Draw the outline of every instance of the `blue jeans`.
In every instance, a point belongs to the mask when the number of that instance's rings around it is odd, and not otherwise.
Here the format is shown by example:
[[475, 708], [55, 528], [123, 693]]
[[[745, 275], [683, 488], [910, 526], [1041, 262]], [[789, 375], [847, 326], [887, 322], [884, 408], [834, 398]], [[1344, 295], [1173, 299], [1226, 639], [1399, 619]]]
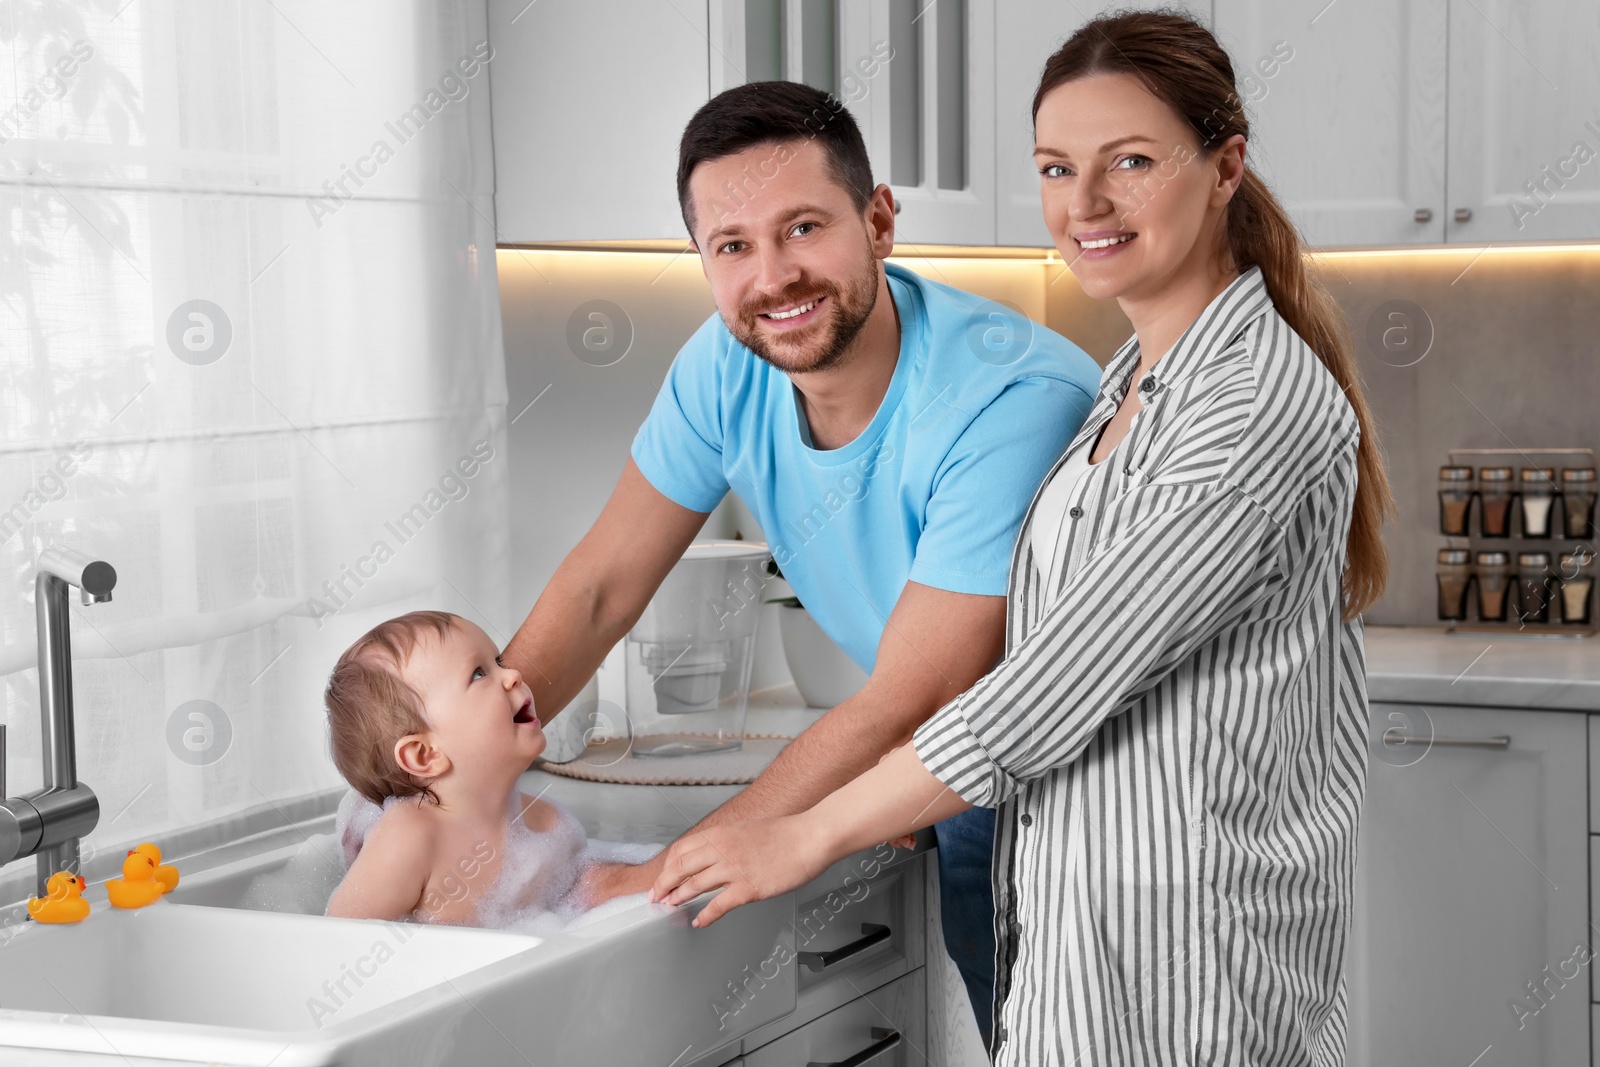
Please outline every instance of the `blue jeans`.
[[962, 976], [986, 1048], [990, 1043], [995, 972], [994, 904], [991, 871], [995, 829], [995, 810], [976, 807], [935, 824], [940, 876], [941, 918], [946, 949]]

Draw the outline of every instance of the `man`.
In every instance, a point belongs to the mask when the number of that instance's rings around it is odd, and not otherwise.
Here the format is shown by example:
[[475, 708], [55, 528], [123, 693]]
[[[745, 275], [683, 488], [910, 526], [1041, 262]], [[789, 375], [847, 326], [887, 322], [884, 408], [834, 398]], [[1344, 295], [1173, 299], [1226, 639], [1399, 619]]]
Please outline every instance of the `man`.
[[[719, 309], [678, 352], [617, 486], [594, 526], [561, 565], [504, 654], [532, 686], [541, 719], [564, 706], [638, 618], [660, 583], [731, 487], [757, 517], [784, 576], [821, 627], [871, 676], [859, 693], [820, 717], [750, 785], [701, 824], [797, 813], [860, 774], [997, 663], [1002, 653], [1008, 571], [1019, 527], [1037, 486], [1077, 432], [1099, 387], [1100, 368], [1067, 340], [997, 305], [883, 262], [893, 249], [894, 206], [888, 186], [874, 185], [859, 129], [835, 99], [798, 83], [765, 81], [723, 92], [698, 110], [682, 136], [677, 187], [685, 221]], [[937, 826], [946, 946], [960, 969], [987, 1043], [993, 983], [992, 810], [976, 809]], [[617, 872], [614, 893], [642, 892], [660, 871], [651, 863]]]

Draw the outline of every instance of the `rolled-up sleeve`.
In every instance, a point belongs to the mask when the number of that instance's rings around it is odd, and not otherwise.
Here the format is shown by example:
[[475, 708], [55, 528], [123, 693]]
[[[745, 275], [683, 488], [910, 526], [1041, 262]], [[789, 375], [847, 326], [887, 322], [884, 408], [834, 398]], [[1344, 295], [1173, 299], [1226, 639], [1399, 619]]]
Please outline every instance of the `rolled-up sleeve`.
[[914, 750], [928, 770], [972, 805], [993, 806], [1017, 791], [1023, 783], [1076, 760], [1107, 718], [1127, 709], [1137, 697], [1271, 594], [1282, 581], [1284, 531], [1267, 510], [1234, 484], [1222, 482], [1184, 505], [1160, 513], [1092, 552], [1033, 628], [991, 672], [921, 725], [913, 735]]

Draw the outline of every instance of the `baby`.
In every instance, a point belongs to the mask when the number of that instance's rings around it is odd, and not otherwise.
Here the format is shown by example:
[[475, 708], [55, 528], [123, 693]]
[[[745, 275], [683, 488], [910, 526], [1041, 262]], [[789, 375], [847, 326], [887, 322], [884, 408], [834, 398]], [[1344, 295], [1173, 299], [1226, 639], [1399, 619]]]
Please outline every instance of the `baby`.
[[588, 850], [584, 829], [565, 808], [518, 792], [515, 782], [547, 744], [528, 688], [518, 671], [502, 666], [496, 646], [478, 625], [446, 612], [418, 611], [382, 623], [352, 645], [337, 662], [326, 691], [333, 759], [341, 773], [367, 803], [341, 830], [349, 870], [328, 904], [327, 915], [505, 927], [532, 914], [569, 918], [598, 903], [597, 880], [604, 868]]

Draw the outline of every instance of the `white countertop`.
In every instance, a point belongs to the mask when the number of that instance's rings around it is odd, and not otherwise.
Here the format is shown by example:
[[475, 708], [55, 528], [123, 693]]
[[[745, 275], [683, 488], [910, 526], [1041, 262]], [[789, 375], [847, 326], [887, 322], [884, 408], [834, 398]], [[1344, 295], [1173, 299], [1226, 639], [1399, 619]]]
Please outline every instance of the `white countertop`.
[[1369, 626], [1365, 640], [1369, 699], [1379, 701], [1600, 712], [1600, 638], [1503, 633], [1448, 633], [1438, 629]]
[[[1516, 634], [1447, 633], [1439, 629], [1369, 626], [1365, 632], [1369, 698], [1375, 701], [1600, 712], [1600, 639]], [[519, 783], [524, 792], [548, 796], [574, 812], [594, 839], [668, 844], [740, 790], [741, 786], [624, 786], [575, 780], [532, 768]], [[824, 712], [805, 706], [791, 685], [752, 693], [746, 733], [796, 735]]]
[[[674, 785], [627, 785], [579, 780], [550, 773], [536, 767], [522, 774], [518, 788], [531, 795], [542, 795], [566, 807], [580, 820], [591, 839], [618, 842], [668, 844], [741, 790], [743, 785], [690, 786]], [[808, 708], [792, 684], [751, 693], [746, 723], [746, 735], [763, 734], [794, 737], [823, 714], [826, 709]]]

